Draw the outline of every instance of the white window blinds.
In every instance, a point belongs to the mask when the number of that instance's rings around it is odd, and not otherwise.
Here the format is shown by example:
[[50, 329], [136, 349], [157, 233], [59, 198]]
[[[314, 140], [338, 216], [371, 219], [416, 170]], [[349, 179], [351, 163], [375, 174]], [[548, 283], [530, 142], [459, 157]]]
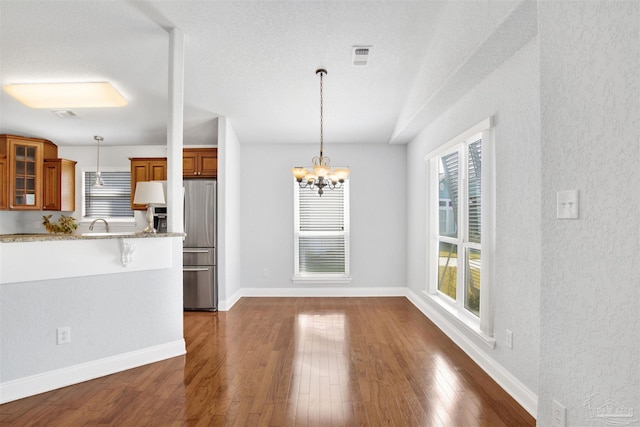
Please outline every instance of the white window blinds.
[[482, 187], [482, 176], [481, 172], [482, 162], [482, 140], [479, 139], [468, 144], [468, 216], [467, 222], [468, 228], [468, 238], [470, 242], [481, 244], [481, 219], [482, 205], [481, 201]]
[[94, 187], [96, 173], [85, 171], [84, 176], [84, 217], [106, 217], [110, 218], [117, 217], [133, 217], [134, 215], [130, 205], [130, 171], [102, 171], [101, 174], [105, 185], [101, 187]]
[[302, 189], [295, 183], [296, 196], [295, 201], [295, 276], [325, 276], [330, 277], [341, 276], [348, 277], [348, 241], [349, 237], [348, 214], [348, 181], [341, 189], [327, 190], [320, 197], [315, 190]]

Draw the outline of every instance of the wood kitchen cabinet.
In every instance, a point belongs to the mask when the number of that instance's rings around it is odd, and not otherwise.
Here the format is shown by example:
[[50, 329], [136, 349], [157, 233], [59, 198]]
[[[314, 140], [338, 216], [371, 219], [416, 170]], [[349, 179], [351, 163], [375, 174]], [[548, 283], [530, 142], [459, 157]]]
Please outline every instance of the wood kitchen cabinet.
[[45, 159], [43, 166], [43, 210], [58, 211], [75, 211], [75, 174], [76, 162], [71, 160], [63, 159]]
[[166, 158], [130, 158], [131, 184], [131, 190], [130, 201], [132, 210], [146, 210], [146, 205], [134, 205], [133, 201], [135, 193], [136, 183], [142, 181], [166, 180], [167, 176], [167, 159]]
[[217, 178], [217, 148], [185, 148], [183, 151], [183, 178]]
[[[43, 156], [45, 144], [45, 140], [11, 135], [0, 135], [0, 154], [5, 155], [7, 160], [8, 174], [7, 190], [8, 208], [19, 210], [41, 210], [43, 205], [42, 200], [42, 178]], [[47, 140], [47, 153], [51, 152], [50, 142]]]

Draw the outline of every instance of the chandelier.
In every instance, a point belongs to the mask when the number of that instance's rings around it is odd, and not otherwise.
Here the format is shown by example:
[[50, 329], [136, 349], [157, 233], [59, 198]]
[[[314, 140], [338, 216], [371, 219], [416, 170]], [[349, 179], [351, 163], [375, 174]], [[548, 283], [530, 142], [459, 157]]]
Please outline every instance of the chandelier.
[[325, 188], [332, 190], [337, 188], [341, 188], [345, 181], [348, 177], [350, 172], [349, 168], [343, 167], [331, 169], [330, 164], [330, 158], [324, 155], [323, 132], [323, 76], [327, 74], [326, 69], [318, 69], [315, 74], [320, 76], [320, 155], [312, 158], [312, 168], [296, 167], [292, 168], [292, 172], [299, 185], [300, 188], [305, 188], [316, 189], [321, 197]]

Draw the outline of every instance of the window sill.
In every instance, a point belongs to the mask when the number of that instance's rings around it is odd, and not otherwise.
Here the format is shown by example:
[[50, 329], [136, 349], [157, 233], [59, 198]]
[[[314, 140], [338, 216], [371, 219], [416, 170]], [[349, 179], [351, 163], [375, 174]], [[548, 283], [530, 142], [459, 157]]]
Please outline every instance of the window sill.
[[437, 294], [431, 294], [425, 291], [422, 292], [433, 302], [443, 309], [447, 313], [451, 316], [449, 317], [454, 320], [455, 326], [462, 326], [462, 328], [474, 334], [478, 338], [491, 348], [495, 348], [496, 342], [495, 337], [490, 336], [480, 330], [479, 321], [471, 315], [463, 312], [448, 301], [443, 297]]
[[298, 284], [321, 283], [325, 283], [346, 284], [351, 283], [351, 276], [341, 276], [337, 277], [327, 276], [295, 276], [292, 278], [292, 282]]

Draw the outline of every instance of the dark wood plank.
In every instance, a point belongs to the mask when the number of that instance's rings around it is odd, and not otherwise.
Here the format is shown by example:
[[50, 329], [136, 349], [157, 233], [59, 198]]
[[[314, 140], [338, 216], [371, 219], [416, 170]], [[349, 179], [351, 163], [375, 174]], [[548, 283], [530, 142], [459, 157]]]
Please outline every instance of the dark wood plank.
[[0, 425], [28, 426], [127, 425], [197, 426], [535, 426], [535, 420], [509, 396], [405, 298], [243, 298], [229, 312], [211, 313], [188, 312], [183, 315], [188, 355], [134, 369], [6, 404], [0, 406]]

